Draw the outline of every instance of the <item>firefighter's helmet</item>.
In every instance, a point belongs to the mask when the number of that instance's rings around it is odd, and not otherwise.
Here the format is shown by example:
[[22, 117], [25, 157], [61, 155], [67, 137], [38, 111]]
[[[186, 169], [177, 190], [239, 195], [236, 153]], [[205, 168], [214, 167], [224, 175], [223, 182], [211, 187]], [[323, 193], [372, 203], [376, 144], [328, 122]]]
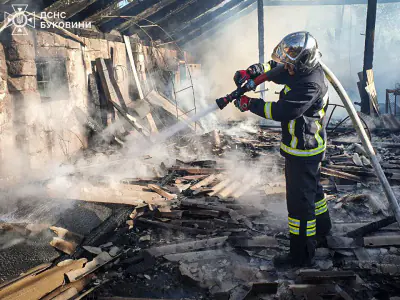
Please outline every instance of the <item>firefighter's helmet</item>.
[[272, 54], [272, 59], [279, 63], [285, 63], [290, 64], [294, 66], [296, 71], [303, 73], [306, 73], [314, 69], [319, 63], [319, 59], [321, 56], [316, 39], [307, 31], [298, 32], [292, 33], [284, 37], [280, 43], [276, 46]]

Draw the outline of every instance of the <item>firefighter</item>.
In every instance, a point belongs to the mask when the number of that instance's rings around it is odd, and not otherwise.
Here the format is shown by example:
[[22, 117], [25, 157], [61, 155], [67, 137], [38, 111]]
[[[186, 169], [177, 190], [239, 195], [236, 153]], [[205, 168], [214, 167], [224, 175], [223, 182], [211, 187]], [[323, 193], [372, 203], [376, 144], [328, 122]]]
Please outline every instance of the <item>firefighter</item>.
[[311, 265], [318, 239], [322, 239], [330, 232], [331, 224], [326, 200], [320, 180], [320, 167], [326, 148], [325, 114], [329, 99], [328, 94], [328, 85], [322, 68], [319, 62], [320, 54], [316, 40], [309, 32], [296, 32], [286, 36], [275, 48], [272, 55], [272, 60], [265, 64], [254, 64], [246, 70], [237, 71], [233, 79], [238, 87], [247, 81], [251, 85], [252, 80], [280, 64], [284, 64], [286, 71], [271, 80], [276, 83], [284, 85], [277, 102], [265, 102], [261, 99], [250, 98], [245, 95], [235, 101], [235, 106], [242, 112], [248, 110], [264, 118], [281, 122], [282, 136], [280, 151], [285, 158], [286, 193], [290, 242], [290, 253], [276, 256], [273, 263], [277, 266], [284, 266], [299, 267]]

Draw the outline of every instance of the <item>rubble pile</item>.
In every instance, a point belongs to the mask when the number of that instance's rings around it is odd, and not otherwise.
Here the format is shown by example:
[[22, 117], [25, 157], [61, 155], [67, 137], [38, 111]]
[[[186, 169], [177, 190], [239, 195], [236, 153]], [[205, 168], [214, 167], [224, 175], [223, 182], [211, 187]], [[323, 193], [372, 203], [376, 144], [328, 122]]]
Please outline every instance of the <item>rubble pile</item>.
[[[201, 155], [201, 159], [187, 161], [176, 159], [175, 164], [158, 166], [162, 173], [152, 178], [126, 178], [117, 183], [110, 184], [100, 176], [88, 178], [77, 177], [74, 187], [80, 194], [74, 203], [104, 207], [109, 210], [107, 216], [89, 231], [82, 233], [70, 223], [43, 226], [35, 231], [60, 253], [46, 263], [24, 272], [20, 277], [4, 282], [0, 288], [0, 299], [81, 299], [87, 296], [96, 299], [139, 299], [366, 299], [390, 299], [399, 294], [398, 282], [400, 274], [400, 230], [390, 210], [363, 149], [356, 140], [351, 142], [330, 141], [322, 166], [323, 180], [333, 224], [332, 235], [317, 248], [315, 268], [299, 270], [275, 269], [272, 263], [273, 256], [288, 250], [289, 241], [286, 220], [285, 187], [283, 173], [283, 160], [279, 155], [280, 132], [267, 129], [238, 136], [214, 131], [197, 137], [190, 146], [193, 155]], [[395, 143], [375, 141], [384, 168], [394, 188], [398, 191], [400, 164], [396, 158], [400, 152]], [[12, 234], [28, 241], [33, 234], [32, 224], [2, 224], [1, 234]], [[239, 170], [241, 162], [246, 162], [251, 157], [263, 172], [261, 178], [251, 180]], [[45, 183], [48, 196], [59, 198], [63, 197], [51, 183]], [[226, 162], [236, 153], [242, 153], [234, 164], [238, 172]], [[175, 144], [174, 156], [187, 150]]]

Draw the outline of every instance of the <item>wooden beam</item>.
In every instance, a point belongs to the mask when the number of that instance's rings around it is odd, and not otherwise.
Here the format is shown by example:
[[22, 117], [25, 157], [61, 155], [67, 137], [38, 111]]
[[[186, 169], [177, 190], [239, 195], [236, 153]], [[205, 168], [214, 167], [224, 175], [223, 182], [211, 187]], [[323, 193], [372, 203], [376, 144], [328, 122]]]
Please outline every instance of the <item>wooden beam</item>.
[[173, 199], [177, 198], [177, 196], [176, 194], [172, 194], [165, 191], [160, 187], [154, 184], [149, 184], [148, 187], [150, 189], [160, 195], [160, 196], [164, 197], [169, 200], [173, 200]]
[[[83, 21], [88, 22], [94, 22], [96, 25], [100, 23], [100, 21], [104, 19], [105, 16], [112, 15], [118, 11], [119, 7], [118, 2], [119, 4], [121, 0], [112, 0], [104, 7], [99, 8], [95, 13], [91, 14], [84, 19], [83, 20]], [[109, 18], [105, 18], [108, 19], [109, 21]], [[138, 2], [133, 2], [136, 3]]]
[[[350, 5], [367, 4], [367, 0], [326, 0], [322, 1], [318, 0], [299, 0], [301, 1], [293, 0], [264, 0], [264, 6], [311, 6], [318, 5], [316, 6], [335, 5]], [[378, 0], [378, 3], [382, 4], [389, 3], [396, 3], [400, 2], [400, 0]]]
[[[179, 12], [175, 14], [174, 18], [179, 19], [180, 23], [170, 22], [167, 18], [162, 25], [165, 30], [173, 36], [178, 36], [180, 31], [181, 31], [189, 26], [193, 23], [200, 19], [209, 15], [213, 8], [219, 5], [225, 1], [223, 0], [204, 0], [200, 1], [197, 1], [192, 4], [189, 9], [183, 9]], [[231, 0], [234, 1], [239, 1], [237, 0]]]
[[365, 42], [364, 54], [363, 69], [363, 77], [361, 83], [361, 91], [362, 89], [361, 98], [361, 112], [366, 114], [370, 114], [370, 100], [367, 92], [365, 89], [368, 85], [367, 70], [372, 70], [373, 66], [374, 46], [375, 29], [376, 19], [377, 4], [377, 0], [368, 0], [367, 15], [366, 23]]
[[[155, 91], [153, 89], [146, 97], [146, 98], [150, 103], [151, 104], [162, 108], [170, 114], [179, 120], [183, 120], [189, 122], [190, 122], [190, 118], [181, 110], [178, 108], [167, 99], [162, 96]], [[188, 124], [188, 127], [193, 130], [195, 130], [195, 128], [193, 124]], [[177, 118], [177, 112], [179, 116]]]
[[88, 20], [93, 21], [98, 26], [102, 26], [106, 24], [107, 23], [111, 22], [116, 18], [110, 16], [120, 16], [126, 14], [141, 3], [141, 1], [133, 1], [129, 3], [121, 8], [119, 4], [120, 0], [119, 1], [115, 1], [109, 6], [93, 15], [88, 18]]
[[129, 18], [128, 20], [117, 26], [114, 29], [119, 31], [122, 32], [126, 31], [130, 27], [136, 23], [137, 23], [142, 20], [145, 19], [153, 14], [174, 2], [176, 0], [160, 0], [160, 1], [152, 5], [143, 11]]
[[[165, 10], [161, 10], [153, 15], [147, 19], [156, 24], [159, 25], [164, 22], [171, 20], [172, 17], [178, 18], [176, 15], [183, 11], [200, 0], [189, 0], [187, 1], [186, 1], [182, 4], [175, 7], [171, 10], [172, 9]], [[139, 34], [138, 33], [142, 30], [136, 26], [132, 26], [128, 29], [129, 35]], [[161, 33], [161, 30], [153, 31], [151, 33], [152, 35], [154, 33], [157, 38], [157, 34], [158, 33], [164, 37], [165, 37], [164, 33]]]
[[135, 118], [130, 115], [125, 111], [116, 103], [112, 101], [110, 101], [116, 110], [118, 111], [119, 115], [123, 117], [132, 127], [140, 133], [146, 138], [150, 135], [149, 134], [140, 124], [139, 125]]
[[[140, 100], [143, 101], [144, 97], [143, 91], [141, 85], [138, 75], [134, 59], [133, 57], [131, 45], [129, 37], [125, 36], [124, 35], [124, 40], [129, 60], [134, 77], [135, 82], [139, 93]], [[148, 113], [146, 117], [150, 128], [152, 133], [157, 133], [158, 131], [157, 127], [151, 113]]]
[[101, 84], [106, 97], [109, 101], [117, 103], [125, 110], [123, 111], [127, 111], [127, 107], [125, 102], [119, 90], [119, 88], [117, 84], [114, 85], [111, 77], [113, 76], [109, 70], [107, 66], [106, 61], [102, 58], [97, 58], [96, 61], [97, 72], [99, 73]]
[[211, 21], [223, 13], [233, 8], [244, 1], [242, 0], [231, 0], [226, 3], [219, 8], [213, 10], [209, 9], [206, 11], [200, 11], [197, 16], [187, 22], [182, 23], [174, 29], [171, 33], [173, 36], [177, 37], [192, 31], [197, 28], [198, 28]]
[[49, 6], [44, 10], [46, 13], [53, 12], [57, 13], [58, 12], [66, 13], [66, 18], [64, 19], [68, 19], [86, 8], [90, 5], [97, 1], [98, 0], [89, 0], [71, 1], [59, 0]]
[[181, 44], [185, 44], [191, 40], [213, 29], [215, 29], [232, 17], [237, 15], [239, 13], [248, 8], [255, 3], [255, 0], [242, 0], [237, 5], [233, 7], [228, 10], [221, 12], [221, 14], [217, 16], [213, 19], [199, 27], [194, 28], [192, 31], [182, 34], [181, 38], [177, 39], [176, 41]]

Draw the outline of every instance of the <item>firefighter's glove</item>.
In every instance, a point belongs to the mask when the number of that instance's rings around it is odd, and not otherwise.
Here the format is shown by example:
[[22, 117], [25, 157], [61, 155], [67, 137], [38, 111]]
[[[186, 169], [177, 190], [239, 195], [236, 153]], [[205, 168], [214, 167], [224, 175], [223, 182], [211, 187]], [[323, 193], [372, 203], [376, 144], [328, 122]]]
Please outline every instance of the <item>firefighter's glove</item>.
[[235, 100], [234, 105], [242, 112], [248, 111], [250, 107], [251, 103], [251, 98], [248, 97], [244, 95], [240, 97], [240, 99]]
[[242, 85], [243, 83], [250, 79], [250, 74], [245, 70], [239, 70], [238, 72], [237, 70], [234, 76], [234, 81], [237, 87], [243, 86]]
[[254, 80], [250, 79], [249, 79], [246, 84], [245, 87], [246, 90], [249, 91], [253, 90], [254, 91], [256, 90], [257, 86]]

